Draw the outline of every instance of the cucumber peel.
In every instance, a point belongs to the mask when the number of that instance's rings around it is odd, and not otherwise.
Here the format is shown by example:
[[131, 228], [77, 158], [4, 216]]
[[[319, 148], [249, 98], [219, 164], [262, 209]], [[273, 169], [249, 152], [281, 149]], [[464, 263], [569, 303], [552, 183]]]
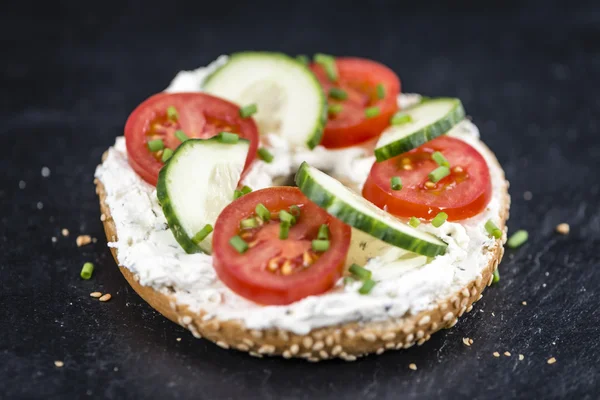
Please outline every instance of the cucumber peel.
[[446, 133], [453, 127], [465, 118], [465, 111], [460, 100], [456, 98], [437, 98], [424, 101], [403, 111], [403, 113], [410, 117], [410, 121], [399, 125], [393, 125], [386, 129], [378, 140], [374, 153], [377, 162], [381, 162], [411, 150], [433, 139]]
[[208, 225], [213, 226], [219, 214], [232, 200], [242, 172], [250, 145], [248, 140], [240, 139], [235, 143], [226, 143], [220, 135], [209, 139], [189, 139], [180, 145], [160, 171], [157, 186], [157, 196], [171, 230], [176, 240], [187, 253], [205, 252], [210, 254], [212, 250], [212, 235], [208, 235], [197, 244], [194, 239], [195, 235]]
[[432, 257], [446, 253], [447, 244], [434, 236], [416, 229], [403, 222], [377, 207], [336, 180], [305, 162], [303, 162], [298, 171], [295, 178], [296, 184], [307, 197], [330, 214], [349, 225], [389, 244], [425, 256]]

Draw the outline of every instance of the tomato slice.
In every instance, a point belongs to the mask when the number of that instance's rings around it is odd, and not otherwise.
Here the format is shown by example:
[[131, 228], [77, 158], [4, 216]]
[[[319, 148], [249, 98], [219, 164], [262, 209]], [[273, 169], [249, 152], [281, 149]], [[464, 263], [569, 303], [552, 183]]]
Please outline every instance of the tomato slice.
[[[238, 106], [225, 100], [203, 93], [160, 93], [149, 98], [139, 105], [130, 115], [125, 126], [126, 144], [129, 162], [133, 169], [146, 181], [151, 184], [156, 185], [159, 171], [165, 163], [161, 161], [163, 150], [152, 152], [148, 147], [148, 142], [157, 139], [162, 139], [165, 147], [174, 150], [181, 142], [174, 133], [179, 130], [183, 131], [189, 138], [210, 138], [222, 131], [233, 132], [250, 141], [250, 147], [244, 169], [248, 169], [250, 165], [255, 158], [259, 139], [257, 128], [252, 118], [240, 118]], [[168, 110], [176, 111], [176, 116], [168, 112]]]
[[[351, 228], [333, 217], [306, 198], [297, 187], [273, 187], [252, 192], [243, 196], [226, 207], [216, 221], [213, 238], [213, 264], [218, 276], [231, 290], [248, 299], [261, 304], [280, 305], [292, 303], [308, 296], [320, 294], [330, 289], [342, 275], [351, 237]], [[295, 224], [291, 226], [287, 239], [279, 239], [281, 221], [277, 218], [280, 210], [289, 210], [292, 205], [299, 206], [300, 212]], [[261, 202], [271, 213], [271, 221], [262, 223], [260, 219], [255, 219], [261, 224], [257, 227], [242, 229], [240, 224], [242, 220], [257, 218], [255, 208]], [[312, 249], [312, 240], [317, 239], [319, 228], [323, 223], [329, 227], [329, 249], [323, 252], [317, 252]], [[238, 235], [248, 243], [249, 249], [241, 254], [229, 243], [230, 239]]]
[[[462, 140], [446, 136], [441, 136], [411, 151], [380, 163], [374, 163], [363, 189], [363, 197], [390, 213], [402, 217], [409, 217], [413, 216], [427, 220], [434, 218], [441, 211], [447, 212], [449, 220], [458, 220], [471, 217], [481, 212], [490, 201], [492, 190], [488, 165], [480, 153]], [[449, 162], [451, 174], [434, 184], [428, 180], [428, 174], [439, 166], [431, 157], [435, 151], [441, 152]], [[400, 176], [403, 186], [401, 190], [392, 190], [390, 181], [393, 176]]]
[[[338, 74], [337, 82], [332, 82], [321, 65], [313, 63], [310, 67], [320, 82], [328, 99], [329, 105], [339, 104], [343, 107], [339, 113], [329, 113], [321, 145], [328, 148], [340, 148], [347, 147], [362, 143], [379, 135], [388, 126], [391, 116], [398, 110], [397, 97], [400, 92], [400, 82], [398, 77], [392, 70], [381, 64], [367, 59], [355, 58], [335, 58]], [[332, 88], [342, 89], [347, 95], [346, 99], [331, 98], [330, 92]], [[371, 107], [379, 107], [379, 115], [368, 118], [364, 111]], [[382, 85], [384, 89], [384, 97], [379, 99], [377, 85]]]

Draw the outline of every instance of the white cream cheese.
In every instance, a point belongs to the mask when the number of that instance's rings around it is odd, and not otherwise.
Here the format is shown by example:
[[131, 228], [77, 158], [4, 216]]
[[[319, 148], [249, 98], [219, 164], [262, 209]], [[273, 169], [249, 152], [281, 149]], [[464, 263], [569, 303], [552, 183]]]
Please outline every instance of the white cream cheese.
[[[165, 218], [156, 198], [156, 189], [140, 179], [128, 164], [124, 138], [120, 137], [109, 151], [107, 159], [96, 169], [96, 176], [104, 184], [107, 195], [106, 200], [117, 229], [118, 240], [112, 240], [108, 245], [117, 249], [119, 262], [138, 276], [141, 284], [173, 295], [179, 303], [187, 305], [193, 310], [205, 310], [209, 317], [241, 320], [248, 328], [261, 329], [274, 327], [286, 329], [302, 335], [315, 328], [353, 321], [381, 320], [421, 311], [433, 306], [436, 300], [447, 297], [481, 274], [491, 255], [482, 253], [482, 248], [493, 245], [494, 241], [485, 233], [484, 224], [488, 219], [498, 220], [502, 197], [506, 184], [501, 170], [488, 158], [493, 190], [492, 199], [483, 213], [460, 223], [446, 223], [437, 229], [428, 224], [420, 224], [419, 229], [433, 233], [449, 244], [447, 253], [426, 264], [426, 258], [397, 249], [357, 231], [352, 232], [356, 256], [348, 262], [360, 261], [373, 271], [374, 277], [381, 280], [367, 296], [359, 295], [357, 290], [360, 283], [344, 286], [340, 282], [328, 293], [318, 296], [309, 297], [287, 306], [260, 306], [235, 294], [219, 281], [212, 266], [212, 257], [204, 254], [186, 254], [177, 243], [167, 227]], [[374, 160], [364, 149], [356, 148], [333, 151], [318, 147], [313, 151], [293, 151], [280, 138], [267, 136], [274, 161], [270, 164], [258, 161], [252, 167], [244, 182], [255, 189], [272, 186], [274, 178], [290, 175], [304, 159], [320, 169], [328, 170], [336, 177], [362, 187]], [[216, 68], [224, 60], [223, 56], [206, 68], [188, 72], [180, 72], [166, 91], [183, 91], [198, 90], [208, 70]], [[482, 149], [477, 128], [466, 119], [449, 133], [467, 142], [488, 157]], [[398, 101], [404, 103], [418, 101], [415, 95], [401, 95]]]

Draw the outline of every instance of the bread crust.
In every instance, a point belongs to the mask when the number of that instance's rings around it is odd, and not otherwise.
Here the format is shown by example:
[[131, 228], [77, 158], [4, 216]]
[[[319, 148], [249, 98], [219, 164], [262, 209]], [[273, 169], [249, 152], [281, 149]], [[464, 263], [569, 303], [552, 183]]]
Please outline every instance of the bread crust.
[[[489, 263], [483, 268], [481, 276], [473, 280], [455, 293], [440, 301], [432, 308], [413, 315], [408, 315], [383, 321], [361, 322], [354, 322], [314, 329], [304, 336], [282, 329], [272, 328], [260, 330], [248, 329], [240, 320], [220, 320], [214, 317], [205, 320], [206, 311], [193, 312], [185, 305], [178, 304], [175, 298], [171, 294], [140, 284], [136, 276], [127, 268], [119, 266], [120, 271], [131, 286], [146, 302], [167, 318], [189, 330], [197, 338], [205, 338], [226, 349], [236, 349], [257, 357], [280, 355], [286, 358], [303, 358], [313, 362], [334, 358], [340, 358], [351, 362], [362, 356], [372, 353], [380, 354], [388, 350], [408, 348], [416, 344], [421, 345], [440, 329], [453, 327], [463, 314], [472, 310], [473, 303], [481, 299], [484, 288], [492, 284], [493, 274], [504, 253], [503, 245], [506, 240], [506, 221], [509, 216], [510, 198], [508, 194], [508, 184], [502, 172], [503, 185], [501, 190], [502, 202], [499, 225], [503, 232], [502, 238], [496, 240], [493, 246], [484, 251], [493, 253]], [[117, 240], [116, 227], [107, 204], [105, 188], [101, 180], [95, 179], [96, 191], [99, 197], [103, 223], [107, 239], [113, 242]], [[491, 151], [485, 146], [486, 151], [498, 168], [502, 169]], [[110, 247], [113, 256], [118, 266], [117, 249]]]

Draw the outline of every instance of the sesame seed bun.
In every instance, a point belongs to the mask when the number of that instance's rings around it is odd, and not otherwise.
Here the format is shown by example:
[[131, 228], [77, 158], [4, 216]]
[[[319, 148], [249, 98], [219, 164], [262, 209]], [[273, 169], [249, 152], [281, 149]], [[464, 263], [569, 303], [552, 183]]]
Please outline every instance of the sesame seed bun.
[[[186, 305], [178, 304], [173, 296], [140, 284], [136, 276], [127, 267], [119, 266], [120, 270], [133, 289], [156, 310], [172, 321], [188, 329], [197, 338], [205, 338], [226, 349], [234, 349], [246, 352], [255, 357], [280, 355], [286, 358], [298, 357], [314, 362], [327, 359], [336, 358], [353, 361], [362, 356], [372, 353], [380, 354], [389, 350], [405, 349], [425, 342], [439, 329], [452, 327], [463, 314], [472, 310], [474, 302], [479, 300], [485, 287], [491, 285], [494, 272], [502, 258], [504, 252], [503, 245], [506, 240], [506, 221], [509, 215], [510, 198], [508, 194], [508, 182], [504, 181], [501, 195], [502, 203], [498, 226], [504, 231], [502, 238], [496, 240], [493, 246], [483, 249], [487, 253], [491, 253], [490, 261], [481, 271], [481, 275], [453, 294], [435, 304], [432, 308], [413, 315], [408, 315], [383, 321], [365, 322], [354, 322], [314, 329], [306, 335], [299, 335], [289, 331], [275, 328], [261, 330], [247, 329], [241, 321], [235, 320], [203, 319], [206, 312], [191, 312]], [[96, 179], [96, 191], [99, 197], [103, 224], [108, 241], [117, 241], [117, 233], [110, 209], [105, 201], [106, 193], [102, 182]], [[491, 151], [485, 147], [486, 156], [493, 160], [496, 168], [501, 168]], [[118, 266], [117, 249], [111, 248], [113, 256]]]

